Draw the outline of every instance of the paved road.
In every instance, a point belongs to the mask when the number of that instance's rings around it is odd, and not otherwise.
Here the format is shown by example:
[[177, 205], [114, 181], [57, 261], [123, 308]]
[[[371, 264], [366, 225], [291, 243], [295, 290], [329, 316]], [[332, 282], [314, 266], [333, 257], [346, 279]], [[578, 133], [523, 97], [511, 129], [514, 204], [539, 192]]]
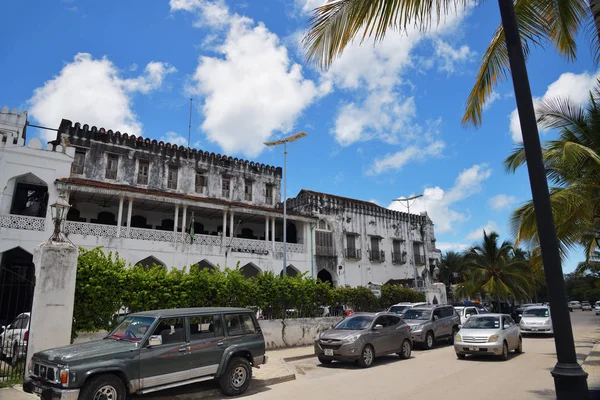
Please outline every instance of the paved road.
[[[488, 358], [457, 360], [452, 346], [441, 346], [429, 351], [414, 351], [410, 360], [401, 360], [396, 356], [382, 357], [371, 369], [361, 369], [355, 365], [334, 363], [329, 366], [320, 365], [314, 358], [292, 363], [297, 369], [297, 380], [274, 386], [244, 397], [252, 400], [339, 399], [395, 400], [400, 399], [479, 399], [554, 399], [553, 382], [550, 372], [556, 361], [553, 339], [541, 337], [525, 337], [524, 342], [524, 353], [520, 355], [512, 354], [509, 360], [504, 362]], [[590, 351], [595, 341], [600, 339], [600, 317], [591, 312], [576, 311], [571, 314], [576, 342], [577, 353], [581, 363]]]

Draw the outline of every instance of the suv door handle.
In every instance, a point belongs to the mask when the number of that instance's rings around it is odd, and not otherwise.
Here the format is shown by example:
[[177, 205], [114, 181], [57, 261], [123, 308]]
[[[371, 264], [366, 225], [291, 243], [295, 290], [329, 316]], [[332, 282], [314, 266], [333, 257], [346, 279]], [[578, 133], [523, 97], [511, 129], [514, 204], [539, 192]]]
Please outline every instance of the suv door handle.
[[224, 345], [224, 342], [219, 342], [218, 341], [217, 346], [221, 346]]
[[183, 347], [185, 348], [179, 348], [179, 350], [177, 351], [181, 352], [185, 352], [187, 349], [187, 347]]

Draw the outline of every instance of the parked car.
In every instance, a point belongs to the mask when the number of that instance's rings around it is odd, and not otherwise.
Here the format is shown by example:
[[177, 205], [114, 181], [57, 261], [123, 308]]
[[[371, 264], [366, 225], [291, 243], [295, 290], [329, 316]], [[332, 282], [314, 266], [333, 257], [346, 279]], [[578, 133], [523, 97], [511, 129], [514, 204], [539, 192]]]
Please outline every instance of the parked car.
[[264, 337], [253, 311], [243, 308], [191, 308], [187, 309], [157, 310], [130, 314], [104, 339], [37, 352], [33, 356], [22, 388], [25, 392], [38, 394], [43, 398], [125, 400], [127, 393], [142, 394], [202, 381], [217, 380], [223, 393], [227, 395], [240, 395], [246, 391], [252, 377], [252, 367], [257, 367], [267, 362]]
[[387, 312], [379, 313], [356, 313], [344, 319], [333, 328], [322, 333], [315, 338], [314, 349], [315, 353], [322, 364], [329, 364], [333, 361], [357, 361], [360, 366], [367, 368], [373, 364], [375, 357], [395, 353], [404, 359], [410, 358], [412, 347], [411, 335], [409, 326], [396, 314]]
[[514, 314], [512, 316], [514, 320], [515, 320], [518, 324], [522, 316], [523, 311], [527, 308], [536, 306], [540, 306], [543, 304], [533, 303], [527, 303], [521, 305], [514, 310]]
[[522, 335], [533, 333], [540, 333], [554, 335], [550, 312], [550, 308], [546, 306], [533, 306], [535, 307], [530, 307], [524, 310], [519, 324]]
[[596, 315], [600, 315], [600, 301], [597, 301], [595, 304], [595, 313]]
[[459, 359], [463, 359], [468, 355], [494, 355], [498, 356], [503, 360], [507, 360], [509, 351], [513, 350], [517, 353], [522, 353], [523, 349], [522, 344], [522, 337], [519, 331], [519, 328], [510, 315], [506, 314], [483, 314], [479, 315], [473, 315], [462, 327], [455, 337], [454, 344], [455, 353]]
[[404, 313], [403, 318], [411, 328], [412, 341], [416, 344], [422, 344], [426, 349], [430, 349], [434, 347], [436, 341], [445, 339], [451, 343], [459, 329], [460, 319], [454, 308], [450, 305], [428, 305], [411, 308]]
[[476, 307], [470, 306], [455, 306], [454, 308], [458, 314], [460, 318], [460, 325], [463, 325], [472, 315], [476, 315], [485, 313], [489, 312], [484, 310], [486, 309], [480, 309]]
[[590, 303], [588, 302], [583, 302], [582, 301], [581, 306], [582, 311], [592, 311], [592, 307]]
[[3, 326], [3, 331], [0, 335], [0, 355], [2, 359], [10, 358], [12, 363], [13, 362], [20, 358], [24, 357], [26, 353], [29, 334], [30, 316], [29, 312], [19, 314], [12, 323], [5, 327]]
[[569, 304], [569, 308], [574, 310], [577, 309], [581, 309], [582, 307], [579, 301], [570, 301]]
[[405, 311], [413, 307], [424, 305], [428, 304], [424, 302], [416, 303], [405, 302], [403, 303], [399, 303], [392, 306], [386, 311], [391, 312], [392, 312], [397, 314], [401, 316], [403, 315]]

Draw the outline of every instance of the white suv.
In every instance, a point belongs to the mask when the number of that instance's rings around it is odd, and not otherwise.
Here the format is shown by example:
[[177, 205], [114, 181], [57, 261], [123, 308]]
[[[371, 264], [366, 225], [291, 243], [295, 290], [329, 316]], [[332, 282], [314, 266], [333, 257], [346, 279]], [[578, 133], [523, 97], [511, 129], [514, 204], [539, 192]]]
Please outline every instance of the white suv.
[[30, 313], [26, 312], [18, 315], [11, 324], [5, 327], [0, 337], [0, 353], [3, 358], [10, 358], [13, 363], [18, 359], [25, 356], [27, 348], [30, 322]]
[[594, 309], [595, 307], [595, 313], [596, 315], [600, 315], [600, 301], [597, 301], [595, 304]]

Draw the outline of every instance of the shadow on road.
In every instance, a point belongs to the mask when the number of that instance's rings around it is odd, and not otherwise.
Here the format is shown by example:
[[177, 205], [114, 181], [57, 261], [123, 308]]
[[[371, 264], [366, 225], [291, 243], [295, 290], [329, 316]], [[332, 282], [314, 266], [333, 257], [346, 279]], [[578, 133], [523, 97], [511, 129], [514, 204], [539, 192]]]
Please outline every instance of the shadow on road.
[[[376, 358], [371, 368], [376, 368], [385, 366], [394, 363], [398, 362], [407, 361], [402, 359], [398, 356], [391, 355], [387, 355]], [[318, 364], [317, 366], [321, 368], [325, 368], [338, 369], [340, 368], [345, 369], [353, 369], [360, 370], [365, 368], [360, 367], [356, 362], [337, 362], [335, 361], [330, 364]], [[412, 355], [411, 359], [415, 357]]]
[[[488, 355], [467, 355], [467, 357], [463, 360], [459, 360], [461, 361], [465, 361], [467, 362], [473, 360], [471, 361], [492, 362], [504, 362], [498, 357], [500, 356]], [[510, 362], [510, 360], [523, 356], [525, 352], [518, 354], [519, 353], [510, 352], [508, 358], [509, 359], [505, 362]]]

